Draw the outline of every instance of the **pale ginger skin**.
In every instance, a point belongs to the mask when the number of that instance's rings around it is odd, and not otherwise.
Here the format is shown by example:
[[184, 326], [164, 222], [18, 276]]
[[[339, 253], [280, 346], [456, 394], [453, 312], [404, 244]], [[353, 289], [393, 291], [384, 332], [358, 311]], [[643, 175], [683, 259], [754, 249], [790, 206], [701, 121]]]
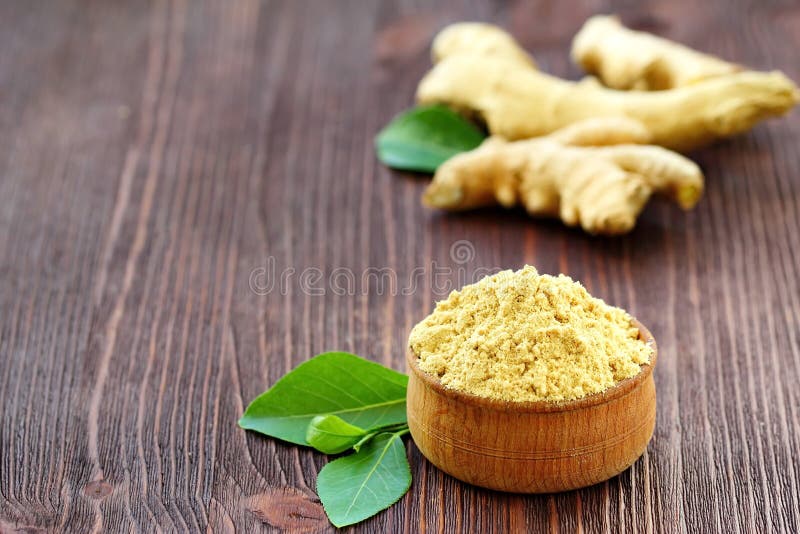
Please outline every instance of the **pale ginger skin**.
[[441, 103], [467, 114], [477, 116], [483, 120], [491, 133], [512, 140], [543, 136], [568, 125], [592, 117], [627, 117], [641, 122], [651, 134], [652, 143], [679, 151], [688, 151], [708, 144], [717, 139], [731, 136], [747, 131], [761, 120], [786, 114], [795, 104], [800, 95], [794, 84], [781, 73], [741, 72], [705, 80], [689, 86], [663, 91], [618, 91], [601, 87], [594, 83], [576, 83], [553, 77], [499, 56], [455, 54], [444, 57], [420, 82], [416, 97], [421, 104]]
[[647, 142], [649, 134], [641, 123], [622, 118], [603, 118], [581, 122], [542, 138], [508, 142], [498, 137], [491, 137], [475, 150], [458, 155], [445, 162], [437, 171], [422, 200], [429, 206], [449, 210], [464, 210], [499, 204], [508, 208], [521, 205], [533, 216], [557, 217], [570, 226], [580, 225], [588, 233], [613, 235], [628, 232], [634, 227], [637, 217], [653, 192], [662, 193], [676, 201], [682, 208], [689, 209], [695, 205], [703, 191], [703, 176], [697, 165], [682, 156], [656, 146], [633, 144]]
[[573, 61], [589, 73], [595, 75], [608, 87], [624, 90], [663, 90], [690, 85], [705, 79], [732, 74], [744, 70], [741, 66], [695, 50], [671, 41], [648, 33], [631, 30], [623, 26], [617, 17], [598, 15], [588, 19], [573, 40], [571, 53]]
[[451, 24], [438, 33], [432, 44], [431, 50], [432, 60], [434, 64], [448, 57], [459, 54], [464, 54], [494, 57], [501, 57], [518, 63], [522, 66], [529, 68], [536, 68], [535, 61], [516, 41], [510, 34], [497, 26], [485, 23], [471, 22]]
[[[734, 73], [743, 70], [742, 66], [697, 51], [669, 40], [644, 32], [631, 30], [623, 26], [617, 16], [597, 15], [588, 19], [573, 40], [571, 54], [574, 62], [608, 87], [621, 90], [663, 90], [692, 84], [702, 79]], [[535, 60], [504, 30], [492, 24], [471, 22], [451, 24], [438, 33], [432, 45], [432, 59], [434, 64], [456, 54], [471, 54], [506, 58], [536, 68]]]

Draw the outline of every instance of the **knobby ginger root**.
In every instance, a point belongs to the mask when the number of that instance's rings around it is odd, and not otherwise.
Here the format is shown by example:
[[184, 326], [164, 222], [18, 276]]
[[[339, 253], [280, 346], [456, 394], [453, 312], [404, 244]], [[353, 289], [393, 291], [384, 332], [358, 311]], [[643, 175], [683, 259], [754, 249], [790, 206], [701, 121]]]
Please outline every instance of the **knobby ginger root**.
[[595, 75], [607, 86], [615, 89], [662, 90], [689, 85], [708, 78], [736, 73], [744, 69], [740, 66], [694, 50], [671, 41], [643, 32], [633, 31], [623, 26], [616, 16], [596, 16], [589, 18], [572, 42], [572, 59], [589, 73]]
[[707, 144], [719, 138], [728, 137], [748, 130], [761, 120], [785, 114], [795, 105], [800, 94], [792, 82], [781, 73], [741, 72], [705, 80], [689, 86], [663, 91], [620, 91], [604, 88], [595, 83], [576, 83], [553, 77], [501, 56], [476, 55], [465, 53], [445, 56], [420, 82], [416, 97], [421, 104], [441, 103], [484, 120], [492, 134], [512, 140], [542, 136], [586, 118], [620, 116], [635, 119], [642, 123], [651, 134], [652, 143], [680, 151], [687, 151]]
[[434, 64], [448, 57], [458, 54], [465, 54], [504, 58], [510, 61], [514, 61], [527, 68], [536, 68], [536, 64], [530, 55], [516, 42], [512, 36], [500, 28], [491, 24], [472, 22], [474, 23], [458, 23], [450, 25], [438, 33], [432, 44], [432, 60]]
[[615, 117], [588, 120], [563, 129], [545, 137], [509, 143], [498, 137], [489, 137], [478, 149], [455, 156], [440, 166], [422, 199], [428, 206], [450, 210], [462, 210], [499, 204], [505, 207], [521, 205], [533, 216], [558, 217], [569, 226], [579, 225], [591, 234], [619, 234], [632, 230], [640, 212], [653, 192], [664, 193], [685, 209], [693, 208], [702, 193], [703, 177], [699, 168], [691, 161], [677, 154], [656, 146], [632, 144], [646, 142], [651, 135], [641, 124], [624, 118]]

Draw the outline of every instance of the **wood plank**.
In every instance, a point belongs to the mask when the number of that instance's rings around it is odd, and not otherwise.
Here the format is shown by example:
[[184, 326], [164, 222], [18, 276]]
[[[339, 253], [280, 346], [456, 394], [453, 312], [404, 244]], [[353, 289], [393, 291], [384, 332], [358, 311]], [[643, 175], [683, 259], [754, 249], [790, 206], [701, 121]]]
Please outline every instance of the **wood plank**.
[[[235, 423], [247, 403], [293, 366], [326, 349], [348, 350], [402, 370], [407, 332], [446, 293], [485, 270], [535, 264], [542, 272], [568, 272], [605, 300], [630, 309], [657, 337], [661, 356], [655, 376], [659, 399], [656, 434], [647, 452], [629, 471], [601, 485], [557, 495], [529, 496], [501, 494], [465, 485], [432, 468], [410, 441], [407, 445], [414, 483], [398, 505], [353, 529], [366, 532], [562, 531], [799, 531], [800, 527], [800, 394], [794, 385], [800, 382], [800, 121], [797, 114], [759, 126], [751, 133], [692, 155], [707, 173], [708, 189], [698, 208], [687, 215], [661, 201], [648, 206], [634, 232], [619, 239], [599, 239], [515, 212], [488, 211], [452, 216], [422, 209], [418, 198], [428, 178], [390, 171], [375, 161], [371, 138], [395, 113], [412, 104], [416, 83], [429, 66], [428, 43], [436, 29], [457, 20], [490, 20], [510, 28], [549, 72], [575, 79], [581, 74], [568, 60], [569, 41], [587, 15], [618, 11], [631, 24], [756, 67], [782, 70], [799, 81], [800, 7], [787, 2], [520, 2], [485, 4], [446, 0], [431, 5], [403, 0], [368, 2], [154, 0], [149, 4], [72, 0], [0, 3], [0, 400], [0, 531], [332, 531], [313, 490], [324, 456], [241, 431]], [[330, 276], [353, 272], [352, 291], [335, 291]]]

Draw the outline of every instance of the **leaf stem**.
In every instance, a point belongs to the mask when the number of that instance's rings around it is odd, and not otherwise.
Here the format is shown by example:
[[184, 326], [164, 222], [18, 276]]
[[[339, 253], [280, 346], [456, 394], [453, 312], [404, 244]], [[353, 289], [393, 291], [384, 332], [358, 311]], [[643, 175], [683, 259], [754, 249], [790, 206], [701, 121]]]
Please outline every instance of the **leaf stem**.
[[400, 437], [410, 432], [410, 430], [407, 424], [404, 426], [405, 427], [400, 429], [394, 434], [396, 435], [399, 437]]

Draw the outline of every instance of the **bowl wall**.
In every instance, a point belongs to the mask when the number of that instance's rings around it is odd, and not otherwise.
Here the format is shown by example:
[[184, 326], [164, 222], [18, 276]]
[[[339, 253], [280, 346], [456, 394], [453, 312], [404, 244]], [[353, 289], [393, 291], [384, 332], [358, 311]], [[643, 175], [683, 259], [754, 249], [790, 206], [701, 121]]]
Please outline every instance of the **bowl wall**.
[[[656, 353], [639, 374], [602, 393], [560, 404], [541, 402], [525, 402], [515, 403], [488, 399], [446, 389], [434, 378], [420, 371], [416, 364], [417, 357], [409, 351], [408, 360], [410, 371], [407, 400], [409, 427], [415, 443], [426, 458], [443, 471], [470, 484], [497, 490], [524, 493], [550, 493], [579, 488], [604, 481], [624, 471], [642, 455], [653, 433], [656, 413], [656, 395], [652, 372], [656, 359]], [[653, 340], [645, 328], [640, 327], [643, 339]]]

